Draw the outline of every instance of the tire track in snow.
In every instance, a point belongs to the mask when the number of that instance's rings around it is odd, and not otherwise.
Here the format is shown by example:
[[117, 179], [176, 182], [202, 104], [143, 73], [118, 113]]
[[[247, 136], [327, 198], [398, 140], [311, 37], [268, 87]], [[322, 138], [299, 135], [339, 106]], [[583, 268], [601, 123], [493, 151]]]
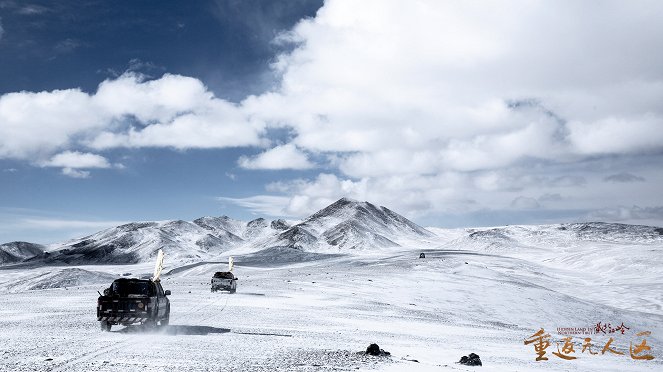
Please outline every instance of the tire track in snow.
[[65, 361], [51, 369], [48, 369], [48, 371], [53, 372], [68, 371], [72, 370], [72, 367], [81, 363], [86, 362], [96, 357], [105, 353], [112, 352], [122, 348], [139, 342], [139, 340], [135, 338], [130, 338], [125, 340], [117, 342], [110, 346], [101, 347], [94, 350], [85, 352], [75, 357]]

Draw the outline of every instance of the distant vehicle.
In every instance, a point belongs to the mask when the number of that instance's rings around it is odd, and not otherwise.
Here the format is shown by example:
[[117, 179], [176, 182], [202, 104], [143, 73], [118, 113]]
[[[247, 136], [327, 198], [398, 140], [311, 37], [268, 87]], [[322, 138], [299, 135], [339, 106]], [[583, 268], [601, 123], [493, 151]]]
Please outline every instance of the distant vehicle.
[[229, 293], [235, 293], [238, 278], [236, 278], [232, 272], [216, 272], [211, 280], [211, 292], [215, 292], [221, 290], [229, 291]]
[[163, 253], [160, 249], [157, 257], [157, 261], [153, 277], [151, 279], [121, 278], [117, 279], [99, 296], [97, 304], [97, 319], [100, 323], [102, 331], [110, 331], [113, 325], [144, 324], [153, 328], [158, 323], [163, 326], [169, 324], [170, 310], [170, 300], [166, 297], [172, 293], [168, 290], [163, 290], [160, 281], [160, 276], [163, 266]]
[[425, 253], [420, 253], [419, 258], [426, 258]]
[[234, 267], [234, 261], [232, 256], [231, 256], [228, 263], [229, 267], [227, 272], [216, 272], [213, 276], [211, 280], [211, 292], [215, 292], [221, 290], [227, 291], [230, 293], [236, 293], [237, 280], [232, 271]]

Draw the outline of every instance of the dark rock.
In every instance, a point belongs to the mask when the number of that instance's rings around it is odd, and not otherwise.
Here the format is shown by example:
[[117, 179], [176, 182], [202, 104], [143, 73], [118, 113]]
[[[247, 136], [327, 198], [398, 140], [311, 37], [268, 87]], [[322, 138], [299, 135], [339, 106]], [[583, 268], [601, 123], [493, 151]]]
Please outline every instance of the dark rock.
[[285, 220], [281, 219], [278, 219], [271, 222], [271, 227], [276, 230], [286, 230], [291, 227], [290, 226]]
[[482, 363], [478, 355], [474, 353], [471, 353], [467, 356], [463, 356], [458, 363], [461, 364], [469, 366], [482, 366]]
[[423, 253], [420, 253], [419, 258], [426, 258], [426, 257], [425, 253], [421, 252]]
[[248, 222], [247, 225], [248, 228], [255, 228], [259, 227], [262, 228], [267, 227], [267, 223], [265, 219], [263, 218], [258, 218]]
[[370, 344], [366, 350], [365, 354], [376, 356], [389, 356], [390, 354], [391, 353], [379, 348], [378, 344], [372, 343], [374, 344]]
[[375, 355], [379, 355], [379, 351], [380, 349], [378, 345], [376, 344], [370, 344], [366, 350], [366, 354]]

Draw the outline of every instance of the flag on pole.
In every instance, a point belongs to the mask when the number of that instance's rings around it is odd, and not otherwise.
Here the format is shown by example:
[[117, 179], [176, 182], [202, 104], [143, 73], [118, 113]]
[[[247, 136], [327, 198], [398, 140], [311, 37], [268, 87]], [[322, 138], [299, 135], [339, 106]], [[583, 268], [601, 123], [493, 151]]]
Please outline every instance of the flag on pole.
[[158, 252], [154, 272], [152, 279], [152, 281], [159, 281], [160, 279], [160, 275], [163, 268], [163, 264], [164, 256], [163, 251], [160, 249]]

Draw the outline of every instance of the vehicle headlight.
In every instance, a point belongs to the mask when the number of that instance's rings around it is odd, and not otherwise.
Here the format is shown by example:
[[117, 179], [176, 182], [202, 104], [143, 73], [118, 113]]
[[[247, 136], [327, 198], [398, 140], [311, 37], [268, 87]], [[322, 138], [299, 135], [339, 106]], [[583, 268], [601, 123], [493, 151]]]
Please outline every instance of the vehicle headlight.
[[141, 302], [142, 303], [138, 303], [138, 308], [143, 309], [144, 308], [144, 304]]

